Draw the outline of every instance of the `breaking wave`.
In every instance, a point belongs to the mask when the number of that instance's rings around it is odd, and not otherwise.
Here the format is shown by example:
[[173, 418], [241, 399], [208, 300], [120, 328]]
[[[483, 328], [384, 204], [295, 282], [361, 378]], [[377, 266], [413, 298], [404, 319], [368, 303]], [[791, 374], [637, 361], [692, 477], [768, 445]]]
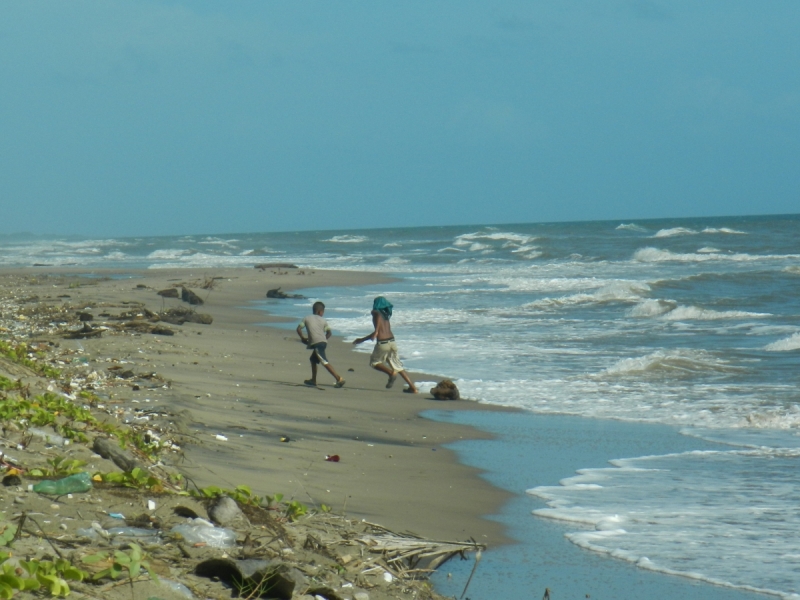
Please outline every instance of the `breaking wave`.
[[646, 373], [657, 374], [691, 374], [713, 372], [729, 372], [741, 370], [726, 361], [708, 352], [700, 350], [680, 349], [668, 351], [659, 351], [640, 357], [621, 359], [601, 374], [617, 376], [638, 375]]
[[764, 318], [772, 315], [768, 313], [759, 313], [743, 311], [718, 311], [691, 306], [677, 307], [670, 311], [665, 313], [663, 317], [668, 320], [708, 320], [731, 319]]
[[627, 230], [641, 232], [646, 232], [647, 229], [638, 225], [632, 223], [630, 224], [622, 224], [618, 225], [615, 229], [620, 230]]
[[359, 235], [337, 235], [339, 236], [334, 236], [328, 239], [321, 240], [322, 242], [337, 243], [362, 243], [368, 241], [369, 239], [368, 237]]
[[700, 232], [690, 229], [681, 227], [673, 228], [659, 230], [653, 237], [656, 238], [661, 238], [672, 237], [680, 235], [696, 235]]
[[639, 318], [656, 317], [672, 311], [677, 307], [677, 303], [673, 301], [657, 299], [648, 299], [641, 302], [635, 306], [628, 310], [629, 317]]
[[652, 290], [647, 283], [632, 281], [619, 281], [604, 286], [591, 293], [584, 292], [558, 298], [546, 298], [522, 305], [522, 309], [549, 309], [586, 304], [618, 302], [638, 302], [644, 294]]
[[780, 259], [795, 258], [795, 255], [763, 255], [763, 256], [741, 253], [736, 253], [726, 254], [715, 252], [709, 252], [710, 249], [704, 248], [702, 252], [694, 253], [676, 253], [666, 250], [650, 247], [637, 250], [632, 257], [634, 261], [646, 263], [663, 262], [695, 262], [718, 261], [746, 262], [770, 259]]
[[782, 339], [767, 345], [764, 349], [768, 351], [778, 352], [785, 351], [791, 351], [800, 349], [800, 331], [787, 338]]

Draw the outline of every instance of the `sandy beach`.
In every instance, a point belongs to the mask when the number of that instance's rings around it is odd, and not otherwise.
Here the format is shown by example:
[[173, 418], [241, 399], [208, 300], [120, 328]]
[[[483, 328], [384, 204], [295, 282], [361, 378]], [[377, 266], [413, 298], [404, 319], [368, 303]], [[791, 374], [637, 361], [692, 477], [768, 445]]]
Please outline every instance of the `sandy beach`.
[[[294, 332], [266, 326], [267, 316], [251, 304], [265, 298], [267, 290], [280, 287], [285, 291], [332, 285], [354, 285], [379, 282], [379, 276], [348, 272], [242, 269], [193, 271], [155, 270], [120, 272], [81, 272], [43, 267], [2, 272], [4, 278], [16, 278], [20, 295], [35, 295], [40, 303], [68, 306], [72, 312], [82, 308], [97, 315], [94, 324], [104, 321], [101, 316], [128, 307], [158, 311], [185, 305], [180, 299], [159, 297], [156, 291], [180, 284], [196, 291], [205, 301], [196, 311], [213, 316], [212, 325], [189, 323], [172, 327], [174, 335], [110, 335], [59, 343], [82, 348], [93, 368], [104, 369], [104, 361], [121, 361], [128, 370], [157, 373], [166, 384], [113, 392], [113, 400], [160, 406], [181, 414], [193, 443], [185, 446], [176, 466], [199, 486], [233, 487], [244, 484], [260, 495], [281, 495], [315, 507], [325, 505], [337, 513], [433, 539], [462, 540], [471, 538], [492, 545], [507, 541], [501, 525], [481, 517], [496, 511], [508, 496], [481, 479], [477, 470], [458, 464], [453, 453], [441, 446], [451, 441], [484, 435], [472, 428], [429, 421], [418, 415], [427, 408], [482, 409], [476, 402], [464, 401], [446, 403], [434, 401], [429, 394], [405, 395], [399, 383], [391, 390], [385, 389], [385, 377], [368, 367], [368, 355], [354, 352], [351, 345], [333, 337], [328, 350], [329, 359], [348, 382], [343, 389], [334, 389], [332, 376], [321, 370], [317, 389], [302, 384], [310, 375], [307, 351]], [[339, 455], [340, 462], [325, 461], [329, 455]], [[415, 375], [415, 380], [430, 381], [430, 377]], [[366, 317], [365, 334], [371, 329]]]

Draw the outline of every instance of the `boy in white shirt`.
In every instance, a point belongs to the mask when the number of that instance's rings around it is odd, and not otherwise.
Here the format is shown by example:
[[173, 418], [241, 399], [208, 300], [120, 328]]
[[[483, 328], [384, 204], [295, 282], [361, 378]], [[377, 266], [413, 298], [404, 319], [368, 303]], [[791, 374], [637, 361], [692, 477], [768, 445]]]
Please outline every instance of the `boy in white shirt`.
[[[336, 379], [335, 387], [340, 388], [345, 384], [345, 380], [338, 375], [326, 357], [327, 340], [332, 334], [331, 330], [323, 316], [325, 305], [320, 301], [314, 303], [312, 310], [313, 314], [306, 316], [296, 329], [301, 340], [312, 352], [310, 357], [312, 376], [310, 380], [305, 380], [304, 384], [316, 387], [318, 364], [322, 364]], [[308, 335], [305, 338], [301, 330], [306, 329]]]

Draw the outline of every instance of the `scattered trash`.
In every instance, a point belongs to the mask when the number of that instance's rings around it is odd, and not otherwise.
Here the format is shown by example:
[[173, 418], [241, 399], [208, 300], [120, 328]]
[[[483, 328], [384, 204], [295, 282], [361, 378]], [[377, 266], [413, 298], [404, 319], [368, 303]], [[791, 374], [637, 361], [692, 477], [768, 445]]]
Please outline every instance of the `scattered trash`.
[[187, 598], [194, 598], [194, 596], [189, 588], [185, 585], [181, 583], [174, 581], [162, 578], [160, 578], [159, 581], [161, 585], [168, 588], [177, 593], [182, 595]]
[[124, 520], [125, 518], [123, 514], [119, 513], [109, 513], [109, 517], [116, 519]]
[[214, 438], [220, 441], [228, 441], [228, 439], [226, 436], [219, 434], [217, 434]]
[[333, 455], [327, 455], [325, 456], [325, 460], [329, 462], [339, 462], [340, 460], [340, 456], [335, 454]]
[[73, 493], [81, 493], [89, 491], [92, 487], [91, 478], [90, 474], [86, 472], [82, 472], [77, 474], [69, 476], [59, 480], [51, 481], [42, 481], [34, 485], [32, 489], [38, 493], [58, 496]]
[[234, 546], [236, 541], [236, 535], [234, 531], [226, 528], [216, 527], [200, 519], [195, 519], [192, 524], [184, 524], [175, 526], [171, 530], [172, 533], [181, 535], [185, 541], [190, 544], [204, 544], [210, 547], [217, 548], [222, 548]]
[[291, 441], [289, 437], [287, 436], [283, 436], [280, 438], [280, 442], [284, 442], [285, 443]]

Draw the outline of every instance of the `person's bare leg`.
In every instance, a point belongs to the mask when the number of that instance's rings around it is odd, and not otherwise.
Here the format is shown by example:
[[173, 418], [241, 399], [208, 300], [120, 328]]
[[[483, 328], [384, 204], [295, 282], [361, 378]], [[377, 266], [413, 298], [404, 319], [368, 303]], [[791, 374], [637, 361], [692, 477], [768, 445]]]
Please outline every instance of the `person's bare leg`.
[[408, 383], [410, 393], [418, 393], [418, 391], [416, 387], [410, 378], [406, 373], [405, 370], [399, 372], [400, 376]]
[[312, 376], [310, 380], [306, 380], [304, 383], [308, 385], [311, 385], [316, 386], [318, 368], [317, 370], [317, 363], [312, 362], [311, 365]]
[[342, 382], [343, 382], [343, 380], [334, 369], [330, 363], [329, 363], [324, 365], [324, 366], [332, 376], [334, 376], [337, 382], [337, 383]]
[[388, 375], [389, 377], [388, 381], [385, 387], [388, 389], [392, 387], [395, 381], [396, 377], [396, 372], [387, 367], [382, 363], [378, 363], [380, 364], [373, 365], [373, 368], [384, 373]]

